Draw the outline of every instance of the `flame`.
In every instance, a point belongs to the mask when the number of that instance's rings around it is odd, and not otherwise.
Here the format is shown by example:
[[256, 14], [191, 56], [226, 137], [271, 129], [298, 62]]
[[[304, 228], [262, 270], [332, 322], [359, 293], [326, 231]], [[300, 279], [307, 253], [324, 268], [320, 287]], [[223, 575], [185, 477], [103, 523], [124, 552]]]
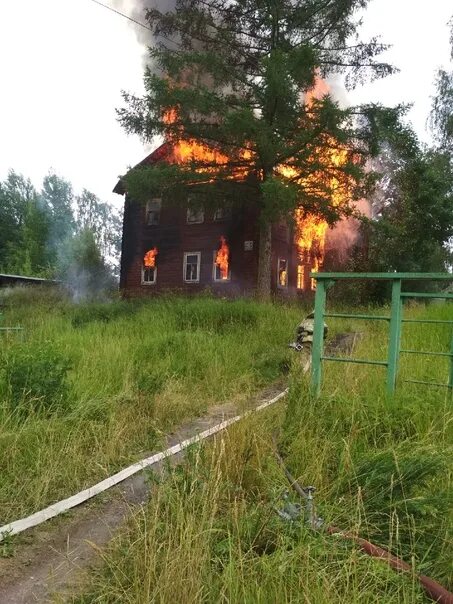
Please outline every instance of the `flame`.
[[[300, 262], [311, 267], [311, 272], [318, 272], [322, 267], [325, 255], [325, 244], [328, 227], [327, 221], [316, 215], [305, 212], [301, 209], [297, 209], [295, 213], [296, 231], [295, 238]], [[306, 184], [325, 181], [332, 193], [331, 203], [335, 208], [345, 204], [349, 202], [349, 196], [336, 177], [326, 175], [321, 170], [305, 179]], [[328, 144], [321, 151], [323, 163], [337, 167], [345, 164], [348, 159], [348, 152], [346, 148], [340, 148], [334, 143], [330, 148]], [[329, 93], [329, 87], [327, 83], [318, 77], [312, 90], [308, 91], [305, 97], [306, 106], [312, 105], [314, 99], [318, 99]], [[288, 177], [294, 177], [296, 171], [292, 168], [284, 167], [281, 173]], [[311, 290], [316, 289], [316, 281], [311, 279]]]
[[143, 262], [145, 268], [155, 268], [156, 264], [156, 257], [158, 253], [158, 250], [155, 246], [154, 248], [145, 253]]
[[[228, 156], [218, 150], [191, 138], [184, 137], [182, 129], [177, 127], [175, 132], [167, 134], [167, 140], [171, 141], [173, 145], [173, 161], [178, 164], [188, 163], [192, 161], [202, 162], [206, 165], [199, 169], [204, 172], [215, 171], [215, 167], [226, 165], [231, 160]], [[163, 115], [163, 121], [167, 124], [175, 124], [178, 118], [178, 109], [174, 107], [166, 110]], [[247, 166], [236, 166], [232, 179], [243, 178], [248, 174], [248, 170]], [[239, 155], [239, 159], [245, 162], [249, 161], [253, 155], [249, 149], [243, 149]], [[211, 169], [209, 163], [213, 166]]]
[[220, 275], [222, 280], [227, 280], [229, 277], [229, 246], [227, 245], [225, 237], [221, 236], [220, 239], [220, 247], [216, 253], [215, 264], [219, 267], [220, 271]]

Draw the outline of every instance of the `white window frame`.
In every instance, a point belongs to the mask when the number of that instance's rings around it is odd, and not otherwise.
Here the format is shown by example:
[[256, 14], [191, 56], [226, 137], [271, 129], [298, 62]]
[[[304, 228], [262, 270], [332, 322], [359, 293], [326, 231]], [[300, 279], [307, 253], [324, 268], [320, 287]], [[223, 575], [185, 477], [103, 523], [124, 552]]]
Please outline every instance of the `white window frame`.
[[[283, 289], [287, 289], [288, 287], [288, 261], [287, 259], [282, 257], [278, 257], [277, 268], [277, 284], [278, 288]], [[281, 285], [280, 280], [280, 264], [283, 260], [286, 264], [286, 283], [285, 285]]]
[[[201, 252], [197, 252], [184, 252], [183, 267], [183, 281], [186, 283], [200, 283], [201, 263]], [[188, 280], [186, 278], [187, 260], [188, 256], [197, 256], [198, 260], [197, 261], [197, 280], [192, 279]]]
[[[158, 226], [160, 223], [160, 218], [162, 206], [162, 198], [154, 198], [147, 201], [146, 205], [145, 214], [145, 218], [146, 226]], [[151, 212], [157, 214], [157, 222], [149, 222], [149, 216]], [[159, 209], [151, 209], [152, 205]]]
[[[151, 285], [155, 285], [157, 281], [157, 265], [153, 267], [145, 267], [142, 263], [141, 276], [141, 284], [146, 286]], [[154, 268], [153, 276], [153, 280], [151, 281], [147, 281], [144, 279], [146, 270], [150, 270], [150, 268]]]
[[231, 267], [229, 262], [228, 269], [228, 275], [226, 279], [218, 278], [216, 276], [216, 268], [217, 270], [216, 258], [218, 250], [214, 250], [213, 253], [213, 281], [217, 283], [225, 283], [230, 281], [231, 279]]
[[[194, 209], [189, 207], [187, 208], [186, 219], [186, 223], [191, 225], [194, 224], [200, 224], [204, 223], [204, 219], [205, 215], [204, 208], [202, 208]], [[190, 219], [191, 216], [198, 216], [197, 220]]]

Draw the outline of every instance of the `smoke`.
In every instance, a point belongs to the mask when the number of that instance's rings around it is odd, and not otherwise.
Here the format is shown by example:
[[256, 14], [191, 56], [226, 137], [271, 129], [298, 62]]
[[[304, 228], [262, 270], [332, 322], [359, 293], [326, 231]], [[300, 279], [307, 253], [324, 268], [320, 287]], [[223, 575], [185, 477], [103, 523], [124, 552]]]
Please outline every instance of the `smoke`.
[[156, 8], [163, 12], [167, 12], [173, 10], [176, 5], [176, 0], [113, 0], [113, 5], [115, 9], [130, 17], [129, 24], [136, 36], [138, 43], [144, 48], [143, 61], [145, 65], [150, 66], [150, 61], [148, 53], [148, 47], [155, 43], [155, 39], [146, 20], [146, 13], [147, 9]]
[[[326, 237], [326, 258], [337, 267], [344, 266], [348, 259], [350, 258], [352, 249], [361, 243], [361, 237], [360, 222], [354, 218], [341, 219], [334, 227], [328, 230]], [[365, 199], [361, 199], [354, 204], [356, 209], [364, 216], [371, 217], [371, 205], [369, 201]]]

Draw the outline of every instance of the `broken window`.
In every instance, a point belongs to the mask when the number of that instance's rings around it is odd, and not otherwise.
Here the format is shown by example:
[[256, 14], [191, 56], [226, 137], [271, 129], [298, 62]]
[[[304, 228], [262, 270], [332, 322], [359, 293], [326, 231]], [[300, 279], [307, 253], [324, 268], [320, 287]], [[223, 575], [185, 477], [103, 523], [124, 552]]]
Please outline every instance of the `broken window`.
[[156, 261], [158, 253], [157, 247], [154, 247], [146, 252], [143, 259], [142, 270], [142, 281], [141, 281], [143, 285], [155, 284], [157, 277], [157, 266]]
[[286, 288], [288, 284], [287, 259], [278, 258], [278, 269], [277, 280], [278, 286], [282, 288]]
[[190, 208], [190, 206], [187, 210], [187, 224], [199, 224], [204, 222], [204, 212], [203, 208]]
[[185, 282], [199, 282], [200, 274], [200, 270], [201, 252], [190, 252], [184, 253], [184, 257], [183, 276]]
[[155, 266], [151, 267], [143, 266], [142, 269], [142, 284], [145, 285], [155, 284], [157, 279], [157, 267]]
[[232, 213], [231, 207], [226, 206], [228, 207], [221, 207], [216, 209], [213, 217], [214, 221], [220, 221], [229, 219], [231, 217]]
[[160, 198], [156, 198], [147, 202], [146, 207], [146, 224], [151, 226], [152, 225], [159, 225], [160, 221], [160, 217], [162, 201]]
[[213, 280], [223, 282], [230, 280], [230, 251], [226, 239], [222, 236], [220, 240], [220, 245], [219, 249], [213, 252]]
[[303, 265], [298, 265], [297, 268], [297, 289], [302, 290], [306, 289], [305, 288], [305, 266]]

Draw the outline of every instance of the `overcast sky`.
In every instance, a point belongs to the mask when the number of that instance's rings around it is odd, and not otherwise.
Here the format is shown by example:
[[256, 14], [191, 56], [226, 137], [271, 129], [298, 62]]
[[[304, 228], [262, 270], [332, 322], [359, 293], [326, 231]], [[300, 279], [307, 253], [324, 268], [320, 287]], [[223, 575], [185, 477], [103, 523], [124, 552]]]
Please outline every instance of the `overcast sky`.
[[[50, 168], [71, 181], [76, 189], [88, 188], [104, 200], [119, 203], [120, 199], [111, 192], [117, 178], [127, 167], [136, 163], [148, 152], [136, 137], [126, 136], [116, 121], [115, 108], [121, 105], [120, 89], [141, 92], [143, 50], [126, 20], [89, 0], [0, 0], [0, 179], [4, 179], [10, 167], [25, 174], [39, 187], [43, 177]], [[440, 67], [449, 67], [449, 34], [447, 23], [453, 12], [452, 2], [448, 0], [373, 0], [364, 16], [363, 38], [381, 34], [384, 41], [394, 45], [384, 58], [399, 67], [400, 73], [355, 91], [350, 97], [352, 103], [375, 101], [388, 105], [404, 102], [414, 103], [411, 118], [420, 137], [427, 141], [426, 121], [429, 110], [435, 72]], [[127, 10], [129, 0], [123, 0], [123, 10]], [[113, 0], [102, 0], [107, 4], [113, 5]]]

